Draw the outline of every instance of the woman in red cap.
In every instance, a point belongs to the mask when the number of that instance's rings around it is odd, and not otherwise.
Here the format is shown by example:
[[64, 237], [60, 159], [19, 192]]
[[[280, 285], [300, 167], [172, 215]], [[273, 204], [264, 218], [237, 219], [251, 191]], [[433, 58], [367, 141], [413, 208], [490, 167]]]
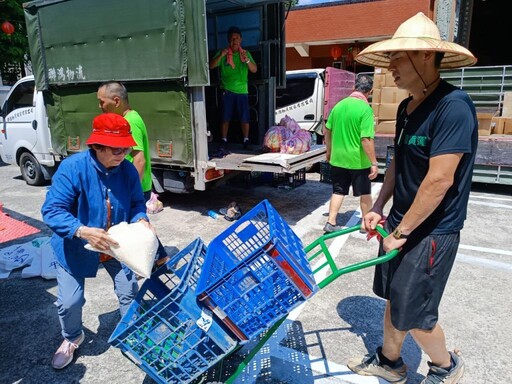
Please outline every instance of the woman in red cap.
[[51, 242], [59, 264], [57, 278], [58, 285], [57, 300], [58, 313], [64, 340], [52, 359], [52, 366], [56, 369], [62, 369], [72, 362], [74, 352], [83, 341], [85, 337], [82, 327], [82, 308], [85, 303], [84, 292], [85, 278], [96, 276], [100, 261], [114, 282], [114, 290], [119, 300], [121, 316], [125, 313], [138, 290], [137, 279], [134, 273], [121, 265], [118, 261], [97, 252], [87, 250], [83, 247], [88, 242], [94, 249], [105, 250], [118, 244], [109, 237], [106, 231], [108, 227], [124, 221], [130, 223], [143, 220], [150, 226], [146, 211], [145, 202], [137, 170], [125, 157], [135, 143], [131, 135], [129, 123], [121, 116], [113, 113], [107, 113], [97, 116], [93, 121], [93, 132], [85, 143], [90, 147], [87, 151], [71, 156], [62, 162], [52, 180], [52, 184], [42, 208], [43, 221], [54, 231]]

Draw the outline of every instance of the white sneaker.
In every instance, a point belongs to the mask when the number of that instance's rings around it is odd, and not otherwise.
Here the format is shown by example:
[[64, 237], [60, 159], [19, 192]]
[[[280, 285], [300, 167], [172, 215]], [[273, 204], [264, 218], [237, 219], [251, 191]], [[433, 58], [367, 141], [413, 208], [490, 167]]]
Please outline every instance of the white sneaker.
[[81, 334], [75, 341], [71, 342], [66, 339], [65, 338], [61, 345], [55, 353], [52, 360], [52, 367], [55, 369], [63, 369], [72, 362], [73, 358], [74, 352], [80, 345], [85, 339], [85, 335], [83, 330]]

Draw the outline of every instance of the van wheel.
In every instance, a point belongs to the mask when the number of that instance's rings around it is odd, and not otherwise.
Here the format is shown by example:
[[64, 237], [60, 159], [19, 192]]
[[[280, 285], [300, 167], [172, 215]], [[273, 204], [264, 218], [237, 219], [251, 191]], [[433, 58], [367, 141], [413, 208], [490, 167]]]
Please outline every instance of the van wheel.
[[41, 166], [37, 160], [32, 154], [28, 153], [23, 153], [20, 159], [20, 168], [22, 176], [28, 185], [38, 186], [44, 184], [44, 177]]

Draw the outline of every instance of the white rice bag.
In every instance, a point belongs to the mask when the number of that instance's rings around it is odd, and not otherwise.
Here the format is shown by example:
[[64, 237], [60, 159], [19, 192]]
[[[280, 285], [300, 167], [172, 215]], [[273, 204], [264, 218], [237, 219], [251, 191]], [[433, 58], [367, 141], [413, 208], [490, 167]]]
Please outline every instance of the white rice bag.
[[142, 277], [149, 278], [150, 276], [158, 246], [158, 240], [154, 233], [141, 222], [129, 224], [125, 221], [111, 227], [107, 232], [120, 245], [107, 251], [102, 251], [95, 249], [89, 244], [84, 245], [86, 249], [104, 253], [112, 256], [128, 267], [134, 272]]

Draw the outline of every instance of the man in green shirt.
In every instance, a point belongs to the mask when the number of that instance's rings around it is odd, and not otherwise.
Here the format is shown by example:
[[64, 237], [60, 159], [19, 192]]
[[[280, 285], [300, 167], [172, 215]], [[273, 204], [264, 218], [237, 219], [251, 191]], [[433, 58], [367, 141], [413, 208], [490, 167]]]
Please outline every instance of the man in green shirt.
[[356, 78], [354, 92], [348, 97], [337, 103], [330, 113], [326, 125], [325, 135], [326, 147], [326, 157], [331, 166], [331, 175], [333, 186], [333, 192], [330, 203], [328, 220], [324, 228], [324, 232], [333, 232], [343, 228], [336, 224], [337, 215], [345, 197], [349, 192], [350, 187], [352, 184], [354, 196], [360, 196], [360, 205], [363, 218], [372, 206], [371, 191], [371, 180], [375, 179], [378, 173], [377, 163], [374, 146], [374, 118], [373, 111], [366, 100], [372, 91], [373, 81], [369, 76], [361, 75]]
[[[126, 159], [133, 163], [139, 174], [140, 180], [146, 203], [151, 198], [152, 184], [151, 161], [148, 136], [146, 126], [140, 115], [135, 110], [131, 109], [128, 98], [128, 93], [124, 85], [117, 81], [109, 81], [100, 85], [97, 92], [97, 97], [100, 109], [104, 112], [115, 113], [124, 117], [129, 123], [132, 137], [136, 143], [132, 148], [131, 152], [127, 154]], [[159, 245], [157, 252], [157, 265], [163, 264], [167, 259], [167, 255], [164, 247], [158, 238]]]
[[247, 148], [249, 141], [249, 114], [248, 91], [248, 72], [257, 73], [257, 65], [249, 52], [241, 47], [242, 39], [242, 35], [239, 28], [233, 26], [229, 28], [227, 35], [228, 46], [216, 54], [210, 63], [210, 68], [212, 69], [220, 66], [220, 71], [221, 87], [223, 90], [223, 114], [221, 128], [221, 146], [225, 146], [227, 142], [227, 138], [230, 121], [234, 118], [238, 118], [240, 122], [243, 136], [244, 148]]
[[124, 85], [116, 81], [109, 81], [100, 85], [97, 94], [100, 109], [104, 112], [111, 112], [121, 115], [129, 122], [131, 130], [132, 136], [137, 144], [126, 157], [129, 161], [133, 163], [139, 174], [144, 195], [146, 202], [150, 198], [152, 186], [151, 165], [149, 143], [146, 126], [140, 115], [130, 107], [128, 99], [128, 94]]

